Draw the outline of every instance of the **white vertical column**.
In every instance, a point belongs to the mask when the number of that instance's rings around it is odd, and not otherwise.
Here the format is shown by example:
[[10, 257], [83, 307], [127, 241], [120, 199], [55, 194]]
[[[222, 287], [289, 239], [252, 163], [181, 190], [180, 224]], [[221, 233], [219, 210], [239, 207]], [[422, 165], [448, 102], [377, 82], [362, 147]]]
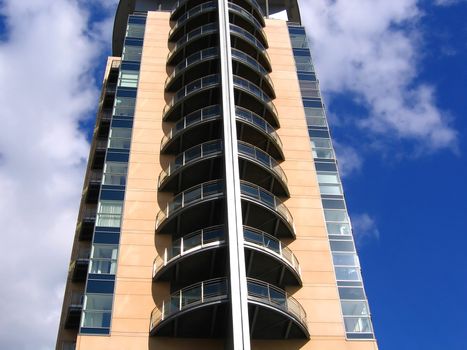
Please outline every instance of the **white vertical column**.
[[229, 19], [227, 0], [218, 0], [220, 61], [221, 65], [222, 101], [224, 148], [227, 214], [227, 221], [229, 252], [229, 264], [231, 307], [233, 346], [234, 350], [250, 350], [250, 339], [247, 294], [247, 286], [244, 249], [240, 182], [238, 156], [238, 148], [236, 128], [234, 92]]

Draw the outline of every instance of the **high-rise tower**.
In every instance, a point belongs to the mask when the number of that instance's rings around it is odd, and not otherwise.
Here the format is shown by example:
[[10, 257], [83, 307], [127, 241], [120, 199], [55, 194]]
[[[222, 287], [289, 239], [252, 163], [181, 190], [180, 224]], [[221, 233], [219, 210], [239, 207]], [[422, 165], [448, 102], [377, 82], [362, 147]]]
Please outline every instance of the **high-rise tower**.
[[77, 226], [57, 343], [57, 350], [202, 349], [344, 349], [373, 350], [377, 349], [342, 189], [318, 84], [296, 0], [183, 0], [177, 1], [121, 0], [116, 14], [113, 37], [113, 56], [108, 59]]

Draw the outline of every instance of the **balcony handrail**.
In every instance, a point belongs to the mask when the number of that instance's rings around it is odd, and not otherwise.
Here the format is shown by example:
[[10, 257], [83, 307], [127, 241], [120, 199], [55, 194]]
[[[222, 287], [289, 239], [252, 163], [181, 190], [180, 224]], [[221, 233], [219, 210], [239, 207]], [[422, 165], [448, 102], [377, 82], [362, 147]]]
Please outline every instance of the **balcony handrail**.
[[273, 88], [274, 88], [274, 84], [269, 74], [265, 68], [255, 59], [251, 56], [240, 50], [233, 48], [232, 49], [232, 57], [237, 59], [245, 63], [254, 69], [258, 70], [271, 86]]
[[205, 303], [218, 300], [227, 299], [228, 295], [228, 284], [226, 278], [217, 278], [193, 284], [174, 293], [167, 299], [163, 301], [161, 307], [155, 307], [151, 313], [150, 326], [150, 332], [154, 329], [158, 323], [179, 312], [191, 307]]
[[267, 37], [262, 25], [259, 22], [252, 14], [240, 6], [234, 3], [230, 2], [228, 2], [228, 8], [233, 10], [241, 14], [246, 17], [251, 21], [252, 21], [257, 30], [260, 32], [266, 43], [267, 41]]
[[298, 301], [283, 290], [263, 281], [251, 278], [247, 278], [248, 298], [254, 300], [268, 304], [277, 308], [281, 309], [289, 314], [293, 315], [302, 325], [306, 327], [306, 313], [304, 309]]
[[154, 261], [153, 268], [153, 276], [164, 266], [188, 253], [210, 246], [217, 246], [223, 244], [225, 241], [225, 233], [222, 224], [204, 229], [197, 230], [173, 242], [171, 246], [167, 248], [165, 248], [163, 256], [157, 256]]
[[268, 168], [272, 171], [286, 184], [288, 180], [286, 175], [282, 168], [274, 158], [273, 158], [267, 153], [261, 149], [248, 143], [242, 141], [238, 141], [238, 152], [246, 157], [258, 162]]
[[165, 88], [176, 75], [190, 66], [207, 59], [218, 56], [218, 49], [214, 47], [210, 47], [199, 51], [189, 56], [178, 64], [175, 67], [172, 73], [166, 79], [165, 84]]
[[223, 184], [221, 180], [213, 180], [192, 187], [184, 191], [173, 197], [173, 199], [167, 203], [166, 208], [162, 210], [160, 210], [156, 217], [156, 230], [162, 222], [173, 214], [184, 208], [189, 204], [196, 202], [202, 201], [202, 200], [222, 195], [224, 191]]
[[269, 55], [264, 46], [256, 37], [246, 30], [234, 24], [230, 24], [230, 31], [239, 34], [242, 38], [246, 38], [250, 43], [258, 49], [259, 49], [261, 53], [265, 56], [268, 62], [270, 62], [270, 59]]
[[292, 216], [290, 212], [280, 199], [268, 191], [259, 186], [249, 182], [241, 180], [241, 194], [246, 197], [254, 199], [260, 201], [261, 203], [277, 212], [293, 227], [294, 225]]
[[[247, 2], [251, 4], [257, 10], [261, 17], [264, 17], [264, 13], [263, 13], [262, 9], [259, 4], [256, 0], [244, 0]], [[180, 6], [184, 5], [188, 0], [178, 0], [171, 11], [171, 15], [172, 15], [178, 10]]]
[[174, 125], [166, 135], [164, 135], [161, 141], [161, 149], [163, 149], [170, 140], [188, 127], [197, 123], [210, 120], [215, 119], [220, 117], [220, 105], [212, 105], [207, 107], [197, 110], [189, 114], [181, 120]]
[[181, 89], [177, 91], [168, 104], [167, 103], [163, 110], [164, 117], [170, 109], [172, 107], [179, 101], [184, 98], [200, 90], [210, 86], [218, 85], [220, 81], [220, 77], [219, 74], [212, 74], [196, 80], [188, 84]]
[[277, 110], [274, 104], [269, 96], [259, 87], [248, 80], [238, 76], [234, 75], [233, 78], [234, 86], [245, 90], [253, 94], [270, 108], [277, 117]]
[[217, 32], [217, 23], [210, 23], [205, 25], [204, 25], [197, 28], [191, 31], [183, 36], [176, 42], [167, 56], [167, 61], [170, 61], [171, 57], [176, 53], [181, 46], [193, 39], [207, 33], [213, 32]]
[[221, 140], [211, 140], [197, 145], [192, 147], [178, 155], [165, 169], [163, 169], [159, 175], [158, 182], [159, 188], [164, 181], [164, 180], [174, 173], [174, 172], [188, 164], [189, 164], [195, 161], [206, 157], [215, 155], [220, 153], [223, 149]]
[[184, 13], [183, 15], [178, 18], [174, 26], [169, 32], [169, 39], [175, 31], [183, 25], [191, 18], [196, 15], [200, 13], [202, 13], [206, 10], [213, 9], [217, 8], [217, 3], [213, 1], [209, 1], [209, 2], [202, 3], [192, 8]]
[[279, 136], [273, 127], [265, 120], [255, 113], [247, 109], [242, 107], [236, 106], [235, 113], [236, 113], [236, 117], [249, 123], [261, 129], [266, 133], [270, 135], [280, 147], [282, 149], [283, 145], [281, 140]]
[[261, 247], [271, 252], [275, 255], [286, 261], [297, 273], [301, 277], [301, 269], [298, 260], [291, 250], [287, 247], [283, 245], [281, 241], [273, 236], [266, 233], [262, 231], [248, 226], [243, 226], [244, 237], [244, 241], [246, 245], [252, 245]]

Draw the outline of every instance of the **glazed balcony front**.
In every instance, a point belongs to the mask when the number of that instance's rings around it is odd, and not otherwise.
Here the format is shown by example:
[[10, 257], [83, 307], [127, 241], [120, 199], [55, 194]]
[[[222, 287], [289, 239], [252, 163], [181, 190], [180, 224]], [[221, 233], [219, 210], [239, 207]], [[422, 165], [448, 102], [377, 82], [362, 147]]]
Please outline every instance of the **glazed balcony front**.
[[[224, 199], [224, 184], [222, 180], [214, 180], [194, 186], [176, 195], [156, 217], [156, 233], [169, 233], [180, 237], [194, 230], [219, 224], [223, 221], [224, 207], [218, 203]], [[245, 181], [241, 181], [241, 194], [243, 217], [243, 224], [256, 228], [276, 237], [295, 238], [295, 233], [292, 216], [282, 201], [270, 192], [259, 186]]]
[[[228, 279], [220, 278], [200, 282], [182, 289], [174, 293], [153, 310], [150, 321], [150, 335], [155, 336], [198, 338], [215, 338], [226, 336], [225, 331], [228, 327], [227, 318], [227, 305], [229, 298]], [[309, 337], [306, 321], [306, 314], [302, 306], [292, 297], [282, 290], [262, 281], [249, 278], [247, 280], [249, 317], [250, 321], [250, 331], [252, 339], [305, 339]]]
[[[221, 137], [220, 123], [221, 123], [220, 105], [212, 105], [191, 113], [175, 124], [161, 140], [161, 153], [172, 154], [178, 154], [198, 144]], [[238, 139], [256, 146], [263, 150], [277, 160], [283, 160], [282, 143], [274, 128], [265, 120], [254, 113], [244, 108], [236, 107], [235, 111], [237, 122], [237, 131]]]
[[[173, 242], [171, 246], [165, 249], [161, 255], [156, 257], [154, 261], [153, 272], [154, 281], [170, 281], [171, 283], [187, 285], [202, 280], [220, 276], [225, 272], [227, 257], [227, 235], [224, 226], [220, 225], [199, 230], [189, 234]], [[282, 287], [290, 285], [301, 285], [301, 272], [298, 260], [289, 248], [283, 245], [281, 241], [259, 230], [244, 225], [243, 232], [247, 272], [247, 276], [253, 278], [260, 278], [264, 281]]]
[[[221, 140], [212, 140], [193, 147], [178, 155], [160, 174], [158, 183], [159, 190], [173, 192], [177, 193], [197, 184], [219, 178], [222, 172], [223, 144]], [[289, 194], [287, 187], [287, 178], [284, 172], [278, 163], [269, 155], [259, 148], [242, 141], [238, 141], [239, 168], [242, 180], [248, 181], [269, 189], [274, 194], [280, 196], [288, 196]]]

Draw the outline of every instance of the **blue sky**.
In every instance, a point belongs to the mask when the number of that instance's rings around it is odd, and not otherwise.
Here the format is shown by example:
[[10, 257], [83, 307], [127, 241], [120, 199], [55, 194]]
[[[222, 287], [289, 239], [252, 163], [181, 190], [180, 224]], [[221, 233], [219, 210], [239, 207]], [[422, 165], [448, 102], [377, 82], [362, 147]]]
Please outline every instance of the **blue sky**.
[[[464, 247], [467, 243], [464, 219], [467, 215], [467, 206], [464, 196], [467, 192], [466, 123], [467, 0], [418, 0], [302, 0], [302, 17], [310, 38], [316, 67], [324, 95], [344, 181], [345, 192], [354, 227], [377, 338], [381, 350], [465, 350], [467, 279]], [[0, 219], [3, 243], [0, 247], [0, 349], [53, 349], [84, 171], [105, 58], [109, 52], [113, 14], [117, 0], [0, 0], [0, 118], [4, 131], [0, 137]]]

